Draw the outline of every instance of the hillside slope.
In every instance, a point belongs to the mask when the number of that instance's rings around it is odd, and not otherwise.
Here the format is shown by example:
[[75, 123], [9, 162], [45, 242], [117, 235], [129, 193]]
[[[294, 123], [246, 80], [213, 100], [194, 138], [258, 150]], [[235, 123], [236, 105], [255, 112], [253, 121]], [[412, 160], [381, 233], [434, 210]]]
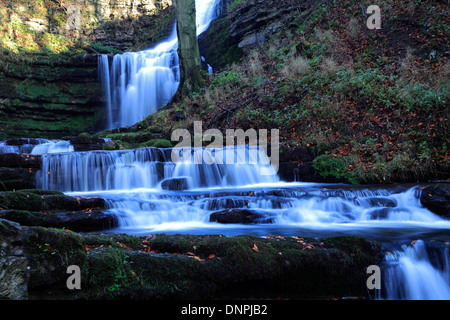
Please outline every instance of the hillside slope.
[[[138, 125], [139, 132], [160, 132], [170, 139], [167, 133], [176, 128], [192, 129], [193, 121], [203, 120], [203, 129], [216, 128], [225, 133], [226, 128], [280, 129], [280, 142], [287, 146], [299, 146], [311, 148], [315, 153], [314, 168], [322, 177], [356, 183], [412, 182], [449, 178], [449, 110], [448, 105], [449, 83], [448, 41], [449, 37], [448, 5], [446, 1], [423, 1], [411, 2], [393, 0], [378, 2], [382, 13], [382, 29], [373, 31], [365, 25], [369, 16], [363, 11], [373, 2], [335, 1], [318, 1], [307, 10], [299, 10], [282, 24], [270, 38], [266, 37], [254, 50], [247, 53], [237, 62], [210, 76], [206, 75], [209, 85], [199, 92], [194, 93], [180, 104], [167, 106]], [[265, 5], [257, 1], [237, 1], [231, 3], [228, 14], [219, 23], [240, 15], [239, 11]], [[262, 9], [258, 7], [254, 10], [256, 22]], [[293, 9], [297, 3], [305, 6], [306, 1], [291, 1]], [[237, 44], [230, 32], [227, 40]]]

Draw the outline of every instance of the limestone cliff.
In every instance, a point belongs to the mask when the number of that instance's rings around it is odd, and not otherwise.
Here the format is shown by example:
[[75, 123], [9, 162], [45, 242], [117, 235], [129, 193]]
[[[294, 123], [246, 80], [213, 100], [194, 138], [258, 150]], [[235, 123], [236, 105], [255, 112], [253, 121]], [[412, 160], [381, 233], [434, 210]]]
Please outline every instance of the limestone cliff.
[[94, 132], [102, 127], [104, 115], [98, 75], [97, 53], [117, 53], [125, 51], [141, 49], [164, 38], [173, 27], [174, 15], [172, 0], [76, 0], [71, 2], [59, 0], [42, 1], [19, 0], [6, 2], [6, 6], [0, 5], [0, 140], [12, 137], [30, 137], [59, 138], [84, 132]]

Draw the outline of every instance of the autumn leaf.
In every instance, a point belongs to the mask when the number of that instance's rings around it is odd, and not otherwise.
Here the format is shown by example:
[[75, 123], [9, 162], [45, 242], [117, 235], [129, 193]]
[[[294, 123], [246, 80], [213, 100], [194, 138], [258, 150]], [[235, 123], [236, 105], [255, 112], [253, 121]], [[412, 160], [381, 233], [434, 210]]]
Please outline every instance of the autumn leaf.
[[213, 254], [211, 254], [207, 257], [210, 259], [214, 258], [216, 256]]
[[252, 248], [252, 250], [256, 251], [257, 253], [259, 250], [258, 248], [255, 243]]
[[193, 258], [200, 261], [205, 261], [205, 259], [203, 259], [198, 256], [194, 256]]

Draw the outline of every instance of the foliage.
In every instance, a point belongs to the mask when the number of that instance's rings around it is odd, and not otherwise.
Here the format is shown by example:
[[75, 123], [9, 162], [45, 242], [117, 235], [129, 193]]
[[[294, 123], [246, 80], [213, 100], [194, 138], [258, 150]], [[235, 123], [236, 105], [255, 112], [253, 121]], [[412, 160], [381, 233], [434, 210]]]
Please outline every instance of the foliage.
[[246, 0], [234, 0], [228, 5], [227, 9], [228, 11], [232, 11], [238, 7], [244, 4]]

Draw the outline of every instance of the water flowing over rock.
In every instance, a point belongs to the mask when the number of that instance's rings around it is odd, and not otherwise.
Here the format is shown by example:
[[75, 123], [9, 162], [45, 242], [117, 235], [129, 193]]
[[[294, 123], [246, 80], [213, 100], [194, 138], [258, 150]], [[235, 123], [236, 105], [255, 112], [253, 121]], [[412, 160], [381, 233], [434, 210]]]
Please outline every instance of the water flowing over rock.
[[383, 284], [381, 290], [381, 297], [390, 300], [450, 300], [450, 246], [448, 242], [426, 242], [422, 240], [418, 240], [408, 244], [403, 244], [400, 249], [390, 252], [385, 255], [384, 262]]
[[[224, 153], [230, 152], [240, 157], [251, 156], [254, 164], [246, 163], [239, 165], [228, 164], [220, 158], [218, 162], [212, 154], [206, 150], [188, 150], [192, 154], [187, 160], [176, 163], [171, 161], [172, 149], [143, 148], [134, 150], [114, 151], [97, 151], [42, 155], [42, 168], [39, 172], [37, 186], [42, 189], [66, 191], [85, 191], [112, 190], [142, 188], [156, 188], [163, 178], [189, 177], [191, 187], [240, 185], [261, 182], [277, 181], [277, 175], [260, 175], [264, 167], [257, 165], [258, 161], [269, 163], [267, 156], [259, 152], [252, 152], [247, 148], [239, 150], [234, 148], [224, 148]], [[199, 159], [203, 157], [211, 164], [198, 164], [195, 159]]]
[[[174, 26], [172, 33], [166, 40], [147, 50], [118, 54], [113, 57], [111, 63], [106, 56], [99, 57], [99, 67], [103, 91], [106, 96], [107, 124], [107, 129], [130, 126], [142, 120], [170, 101], [176, 92], [180, 82], [177, 33]], [[216, 14], [216, 6], [219, 0], [196, 0], [197, 33], [199, 34], [205, 31]]]

